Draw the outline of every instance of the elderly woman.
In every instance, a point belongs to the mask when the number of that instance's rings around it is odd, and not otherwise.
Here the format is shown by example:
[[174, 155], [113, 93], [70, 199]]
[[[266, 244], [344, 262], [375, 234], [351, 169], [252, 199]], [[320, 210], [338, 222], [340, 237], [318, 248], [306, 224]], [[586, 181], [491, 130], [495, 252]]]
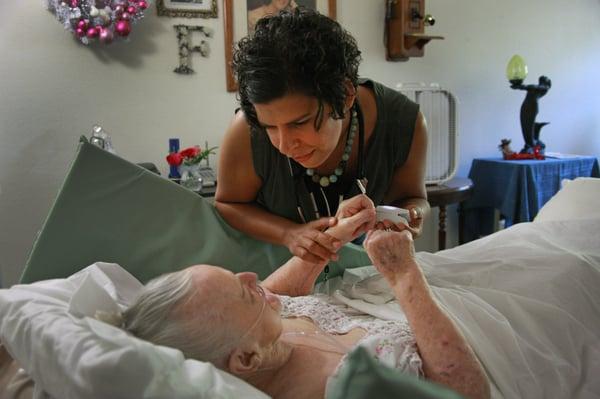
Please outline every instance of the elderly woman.
[[[235, 274], [216, 266], [198, 265], [160, 277], [150, 282], [138, 299], [124, 314], [126, 329], [137, 336], [155, 343], [180, 349], [186, 357], [211, 362], [216, 366], [235, 375], [275, 398], [315, 398], [325, 396], [327, 380], [343, 365], [345, 354], [356, 346], [363, 346], [382, 362], [403, 372], [420, 376], [447, 386], [470, 398], [489, 398], [489, 385], [481, 366], [460, 332], [433, 299], [423, 275], [414, 258], [412, 235], [407, 231], [370, 230], [364, 245], [373, 263], [390, 284], [397, 300], [405, 312], [408, 323], [385, 321], [363, 316], [354, 319], [342, 313], [340, 307], [310, 293], [317, 277], [326, 263], [309, 263], [295, 256], [260, 284], [255, 273], [247, 272]], [[346, 243], [375, 224], [374, 206], [366, 197], [360, 196], [343, 203], [338, 214], [339, 222], [325, 232]]]

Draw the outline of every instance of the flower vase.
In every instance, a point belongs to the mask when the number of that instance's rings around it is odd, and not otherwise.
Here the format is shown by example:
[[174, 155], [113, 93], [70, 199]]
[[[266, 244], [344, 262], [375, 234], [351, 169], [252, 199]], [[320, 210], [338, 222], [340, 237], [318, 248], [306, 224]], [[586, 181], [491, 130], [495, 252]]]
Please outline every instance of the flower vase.
[[179, 168], [180, 176], [181, 174], [180, 184], [184, 187], [190, 190], [197, 192], [201, 191], [203, 187], [203, 183], [200, 171], [201, 167], [200, 164], [192, 164], [188, 165], [182, 164]]

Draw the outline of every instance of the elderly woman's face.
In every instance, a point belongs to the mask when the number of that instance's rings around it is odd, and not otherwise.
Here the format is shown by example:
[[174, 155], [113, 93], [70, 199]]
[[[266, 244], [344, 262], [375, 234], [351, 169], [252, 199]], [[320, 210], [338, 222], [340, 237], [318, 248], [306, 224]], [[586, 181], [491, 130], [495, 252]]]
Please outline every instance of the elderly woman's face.
[[210, 305], [221, 307], [229, 325], [240, 330], [240, 334], [253, 335], [262, 345], [267, 345], [278, 339], [282, 330], [282, 326], [280, 314], [281, 310], [281, 304], [277, 296], [263, 291], [257, 284], [257, 277], [255, 273], [246, 272], [235, 274], [223, 268], [205, 265], [193, 266], [194, 281], [201, 293], [202, 306], [206, 306], [208, 301], [215, 300]]
[[332, 108], [328, 105], [324, 105], [322, 123], [318, 131], [314, 128], [318, 110], [318, 100], [314, 97], [291, 93], [265, 104], [254, 104], [258, 121], [266, 131], [271, 142], [283, 155], [293, 159], [306, 168], [316, 168], [324, 163], [329, 157], [337, 146], [341, 134], [342, 124], [342, 119], [332, 119], [331, 114]]

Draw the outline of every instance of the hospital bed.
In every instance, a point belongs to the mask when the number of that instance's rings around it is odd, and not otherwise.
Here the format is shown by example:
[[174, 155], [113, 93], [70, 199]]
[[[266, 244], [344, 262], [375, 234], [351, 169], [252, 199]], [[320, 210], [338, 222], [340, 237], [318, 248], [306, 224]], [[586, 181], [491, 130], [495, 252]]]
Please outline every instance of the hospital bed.
[[[72, 166], [36, 242], [22, 276], [23, 285], [0, 291], [0, 373], [0, 396], [72, 398], [89, 397], [263, 398], [267, 397], [240, 380], [205, 363], [183, 359], [179, 351], [146, 343], [90, 317], [96, 307], [128, 304], [140, 284], [160, 274], [198, 263], [218, 264], [235, 272], [253, 270], [263, 278], [289, 257], [287, 249], [256, 241], [227, 226], [207, 200], [135, 165], [82, 140]], [[600, 397], [600, 383], [593, 375], [600, 375], [600, 243], [600, 213], [595, 205], [600, 192], [599, 179], [582, 179], [569, 184], [541, 210], [535, 222], [521, 224], [468, 244], [435, 254], [419, 253], [418, 257], [434, 293], [469, 340], [492, 382], [494, 397]], [[318, 286], [355, 309], [384, 318], [402, 317], [401, 309], [386, 300], [385, 285], [374, 272], [363, 249], [350, 244], [341, 250], [339, 261], [331, 265], [330, 280]], [[403, 393], [412, 398], [458, 397], [453, 393], [429, 383], [389, 372], [358, 351], [353, 354], [346, 375], [340, 377], [334, 396], [352, 398]], [[514, 294], [522, 283], [531, 285], [531, 296]], [[508, 272], [516, 267], [521, 271], [517, 276]], [[576, 293], [562, 285], [576, 285]], [[492, 283], [503, 290], [489, 288]], [[381, 295], [383, 301], [371, 300]]]

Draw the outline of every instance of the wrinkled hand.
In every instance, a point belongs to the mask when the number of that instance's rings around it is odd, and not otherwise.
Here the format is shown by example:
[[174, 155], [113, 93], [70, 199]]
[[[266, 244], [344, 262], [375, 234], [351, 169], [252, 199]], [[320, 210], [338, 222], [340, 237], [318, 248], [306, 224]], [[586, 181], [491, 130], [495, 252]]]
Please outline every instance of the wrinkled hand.
[[376, 212], [374, 207], [367, 207], [350, 216], [339, 219], [338, 224], [328, 229], [326, 233], [337, 238], [344, 244], [354, 239], [372, 228], [375, 222]]
[[357, 226], [356, 233], [358, 233], [356, 237], [374, 228], [376, 220], [375, 215], [375, 207], [371, 199], [364, 194], [360, 194], [344, 201], [339, 205], [336, 217], [339, 221], [357, 214], [363, 210], [368, 210], [369, 215], [372, 211], [373, 217], [371, 218], [365, 218], [361, 226]]
[[336, 224], [336, 218], [326, 217], [304, 224], [300, 224], [293, 228], [288, 230], [284, 238], [284, 242], [292, 254], [308, 262], [315, 263], [332, 260], [337, 260], [338, 257], [336, 253], [342, 245], [339, 239], [323, 232], [326, 229]]
[[405, 275], [409, 272], [418, 267], [414, 258], [415, 253], [412, 236], [408, 230], [398, 232], [392, 231], [372, 230], [367, 235], [367, 237], [363, 244], [369, 257], [378, 271], [393, 285]]
[[414, 207], [409, 209], [410, 219], [409, 223], [407, 224], [403, 222], [395, 223], [387, 219], [383, 221], [376, 223], [375, 228], [381, 230], [390, 230], [398, 232], [405, 231], [411, 232], [412, 238], [416, 238], [420, 236], [422, 232], [423, 224], [423, 216]]

